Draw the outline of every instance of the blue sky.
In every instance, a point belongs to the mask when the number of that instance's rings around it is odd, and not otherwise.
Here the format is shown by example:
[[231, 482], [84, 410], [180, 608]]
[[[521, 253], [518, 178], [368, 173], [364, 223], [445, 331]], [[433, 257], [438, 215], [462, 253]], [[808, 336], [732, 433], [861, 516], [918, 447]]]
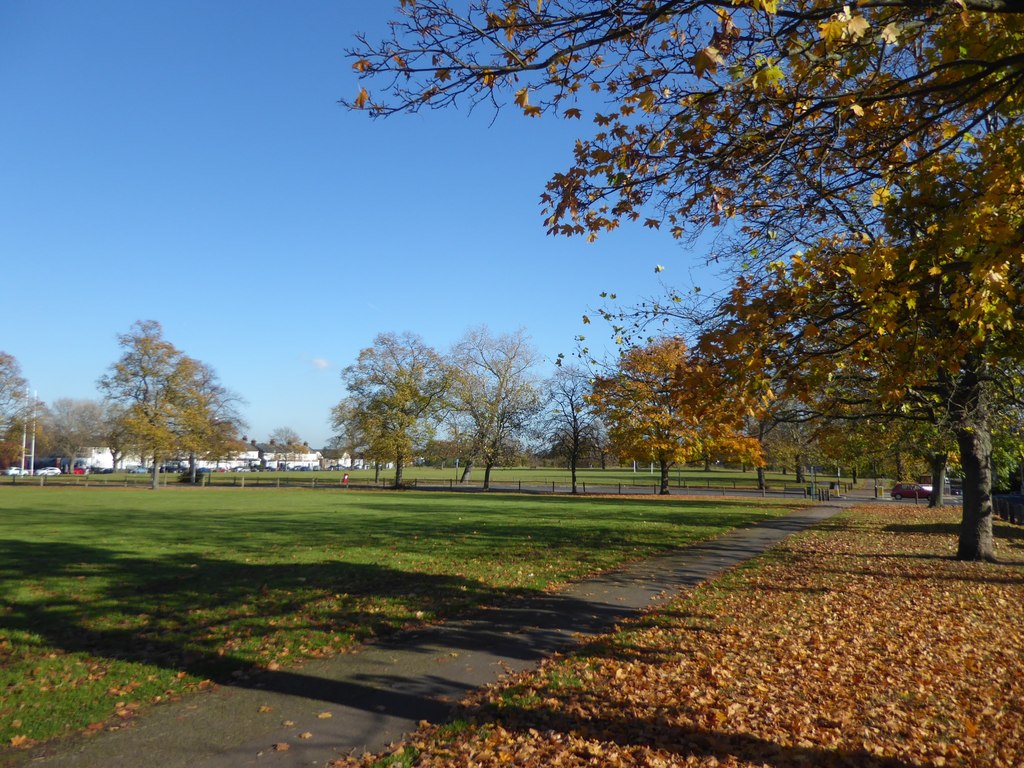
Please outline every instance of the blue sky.
[[661, 278], [683, 286], [701, 262], [664, 234], [629, 226], [594, 243], [545, 236], [538, 199], [550, 174], [566, 167], [579, 123], [526, 119], [517, 114], [439, 112], [373, 121], [336, 103], [359, 90], [344, 53], [357, 31], [384, 31], [391, 4], [317, 0], [274, 2], [5, 0], [0, 6], [0, 247], [3, 313], [0, 349], [14, 355], [42, 400], [98, 397], [94, 382], [120, 354], [115, 338], [139, 319], [159, 320], [169, 341], [217, 370], [224, 384], [245, 397], [249, 436], [264, 440], [274, 428], [288, 426], [317, 447], [330, 437], [329, 410], [343, 395], [339, 374], [380, 331], [413, 331], [443, 351], [469, 327], [485, 324], [496, 334], [524, 327], [545, 359], [574, 351], [576, 335], [607, 336], [605, 328], [580, 324], [603, 290], [638, 300], [660, 294]]

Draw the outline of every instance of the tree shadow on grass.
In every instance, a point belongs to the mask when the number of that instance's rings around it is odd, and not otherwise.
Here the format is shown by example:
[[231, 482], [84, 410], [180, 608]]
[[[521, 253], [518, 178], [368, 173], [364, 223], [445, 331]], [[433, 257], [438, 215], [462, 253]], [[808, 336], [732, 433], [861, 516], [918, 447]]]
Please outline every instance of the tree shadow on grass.
[[[124, 557], [115, 551], [66, 543], [35, 543], [2, 540], [0, 547], [0, 631], [22, 631], [43, 637], [50, 645], [69, 652], [82, 651], [97, 656], [152, 664], [224, 681], [236, 670], [251, 668], [256, 661], [233, 652], [232, 634], [256, 646], [285, 627], [290, 631], [348, 632], [358, 641], [397, 632], [417, 612], [440, 617], [475, 606], [509, 599], [520, 591], [489, 588], [477, 581], [454, 576], [405, 572], [381, 565], [334, 562], [287, 564], [251, 564], [207, 558], [191, 553], [155, 558]], [[380, 607], [383, 601], [393, 608], [391, 615]]]

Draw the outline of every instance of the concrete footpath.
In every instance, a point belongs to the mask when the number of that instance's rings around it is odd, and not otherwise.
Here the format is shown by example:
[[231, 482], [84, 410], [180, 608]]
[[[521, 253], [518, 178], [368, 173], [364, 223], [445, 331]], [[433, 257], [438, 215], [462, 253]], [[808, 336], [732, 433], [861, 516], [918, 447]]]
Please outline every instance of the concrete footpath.
[[150, 768], [211, 768], [323, 766], [340, 755], [379, 750], [415, 728], [420, 720], [444, 721], [454, 703], [470, 690], [498, 679], [503, 673], [531, 668], [550, 654], [570, 649], [582, 639], [607, 632], [626, 617], [671, 599], [681, 589], [693, 586], [767, 550], [791, 534], [833, 516], [852, 502], [835, 501], [732, 532], [714, 540], [571, 585], [557, 594], [533, 596], [492, 609], [483, 609], [463, 620], [399, 634], [351, 654], [305, 664], [295, 671], [273, 671], [154, 709], [128, 728], [1, 757], [0, 765], [75, 768]]

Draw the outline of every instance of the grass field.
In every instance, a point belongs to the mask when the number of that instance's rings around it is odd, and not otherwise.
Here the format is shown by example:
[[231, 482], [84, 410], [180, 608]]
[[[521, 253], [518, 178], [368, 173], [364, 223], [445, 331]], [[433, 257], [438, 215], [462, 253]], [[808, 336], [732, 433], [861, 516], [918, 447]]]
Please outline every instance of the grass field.
[[134, 489], [69, 488], [0, 486], [0, 741], [17, 748], [79, 730], [100, 730], [136, 716], [149, 705], [260, 668], [278, 669], [306, 658], [342, 652], [365, 639], [527, 591], [538, 590], [788, 511], [794, 503], [638, 498], [592, 498], [293, 490], [241, 493], [229, 490], [172, 487], [159, 492]]

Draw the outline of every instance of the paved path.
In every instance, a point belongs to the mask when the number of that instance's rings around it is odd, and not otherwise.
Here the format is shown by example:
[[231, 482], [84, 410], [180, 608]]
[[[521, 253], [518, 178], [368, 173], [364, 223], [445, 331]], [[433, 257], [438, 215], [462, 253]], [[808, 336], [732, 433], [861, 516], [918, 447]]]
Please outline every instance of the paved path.
[[[693, 586], [765, 551], [789, 535], [834, 515], [850, 503], [837, 501], [732, 532], [717, 539], [575, 584], [557, 594], [531, 597], [435, 627], [400, 634], [351, 654], [303, 665], [299, 670], [270, 672], [172, 704], [155, 708], [131, 728], [15, 755], [12, 765], [72, 768], [239, 768], [247, 765], [280, 768], [321, 767], [340, 754], [366, 750], [377, 751], [414, 729], [420, 720], [443, 721], [454, 703], [469, 691], [497, 679], [504, 672], [528, 669], [554, 652], [569, 649], [584, 637], [602, 634], [631, 614], [670, 599], [682, 588]], [[273, 749], [280, 742], [290, 745], [286, 751]]]

